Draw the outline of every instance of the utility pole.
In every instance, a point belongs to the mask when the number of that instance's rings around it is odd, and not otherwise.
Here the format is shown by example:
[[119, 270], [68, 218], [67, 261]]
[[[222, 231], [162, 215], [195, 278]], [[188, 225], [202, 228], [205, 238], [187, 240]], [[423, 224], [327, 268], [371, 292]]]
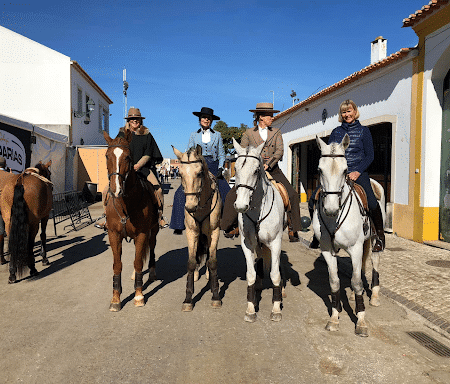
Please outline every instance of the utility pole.
[[124, 67], [123, 72], [123, 91], [124, 113], [124, 117], [128, 116], [127, 115], [127, 95], [128, 83], [126, 80], [126, 70]]
[[272, 105], [273, 103], [273, 108], [275, 108], [274, 103], [274, 91], [273, 90], [269, 91], [272, 92], [273, 96], [273, 102]]

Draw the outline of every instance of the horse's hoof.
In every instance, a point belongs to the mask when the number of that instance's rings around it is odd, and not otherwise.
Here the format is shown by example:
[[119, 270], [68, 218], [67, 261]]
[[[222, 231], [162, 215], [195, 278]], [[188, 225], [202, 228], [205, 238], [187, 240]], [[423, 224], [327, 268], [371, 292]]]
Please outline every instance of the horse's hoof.
[[193, 304], [191, 303], [183, 303], [182, 307], [182, 311], [185, 312], [191, 312], [193, 309]]
[[0, 265], [3, 265], [8, 263], [9, 262], [5, 259], [3, 257], [0, 261]]
[[34, 268], [30, 270], [30, 277], [34, 277], [39, 275], [39, 272]]
[[42, 260], [42, 264], [43, 266], [47, 266], [51, 264], [49, 263], [48, 259], [44, 259], [46, 260]]
[[121, 304], [120, 302], [118, 303], [110, 303], [110, 305], [109, 310], [113, 312], [117, 312], [121, 310]]
[[8, 280], [8, 284], [12, 284], [16, 283], [17, 279], [16, 281], [16, 276], [14, 275], [10, 275]]
[[151, 283], [152, 283], [157, 280], [156, 272], [154, 270], [149, 272], [149, 277], [148, 282]]
[[246, 313], [244, 319], [246, 322], [250, 322], [251, 323], [255, 322], [257, 317], [256, 313], [254, 313], [250, 314]]
[[212, 300], [211, 302], [211, 306], [214, 308], [220, 308], [222, 307], [222, 303], [221, 300]]
[[142, 297], [136, 298], [135, 297], [134, 303], [135, 307], [143, 307], [145, 305], [144, 301], [144, 297], [140, 296]]
[[270, 316], [270, 320], [275, 321], [273, 322], [278, 322], [282, 320], [282, 315], [283, 314], [279, 313], [272, 312]]
[[284, 287], [282, 287], [282, 298], [287, 298], [287, 296], [286, 291]]
[[361, 326], [357, 325], [355, 329], [355, 334], [362, 337], [367, 337], [369, 336], [368, 331], [368, 327], [366, 326]]
[[194, 282], [198, 281], [199, 279], [199, 272], [200, 271], [196, 270], [194, 272]]
[[369, 303], [371, 303], [369, 304], [376, 307], [380, 306], [380, 300], [377, 296], [376, 298], [372, 298]]
[[334, 322], [330, 321], [329, 320], [325, 328], [327, 331], [336, 332], [334, 331], [339, 331], [339, 323]]

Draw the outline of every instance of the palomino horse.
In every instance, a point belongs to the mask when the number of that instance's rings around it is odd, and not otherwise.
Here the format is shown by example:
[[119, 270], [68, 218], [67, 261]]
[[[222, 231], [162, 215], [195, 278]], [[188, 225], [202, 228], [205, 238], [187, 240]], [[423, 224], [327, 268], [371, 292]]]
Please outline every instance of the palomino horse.
[[[280, 269], [281, 241], [286, 221], [283, 201], [280, 194], [268, 179], [265, 172], [262, 159], [260, 155], [265, 143], [263, 143], [256, 148], [250, 146], [244, 149], [233, 139], [234, 147], [238, 155], [235, 166], [236, 188], [237, 197], [234, 205], [238, 213], [239, 228], [241, 235], [241, 245], [246, 259], [247, 269], [247, 309], [244, 320], [253, 323], [256, 319], [256, 289], [257, 273], [255, 269], [255, 253], [260, 258], [271, 259], [270, 275], [273, 285], [273, 306], [270, 319], [274, 321], [280, 321], [282, 317], [281, 311], [282, 289]], [[270, 257], [267, 256], [270, 249]]]
[[185, 211], [185, 223], [189, 254], [186, 293], [186, 297], [182, 306], [182, 311], [192, 311], [193, 307], [192, 297], [194, 292], [194, 275], [199, 265], [206, 256], [212, 297], [211, 305], [215, 308], [220, 308], [222, 304], [219, 295], [219, 285], [217, 271], [217, 260], [216, 255], [220, 230], [219, 226], [222, 206], [222, 202], [216, 178], [209, 171], [205, 160], [202, 155], [202, 148], [198, 144], [196, 148], [192, 148], [183, 153], [173, 147], [173, 151], [181, 163], [180, 172], [184, 192], [186, 196]]
[[110, 304], [110, 311], [119, 311], [121, 307], [120, 295], [122, 291], [121, 279], [122, 265], [122, 241], [128, 237], [134, 240], [135, 246], [135, 258], [134, 262], [135, 276], [135, 307], [144, 306], [143, 285], [143, 264], [147, 257], [150, 249], [149, 274], [149, 281], [154, 281], [156, 277], [155, 268], [155, 256], [156, 236], [159, 230], [157, 206], [152, 188], [150, 184], [138, 177], [133, 167], [129, 145], [132, 139], [131, 131], [126, 131], [123, 137], [119, 136], [113, 139], [109, 136], [107, 132], [103, 130], [103, 134], [108, 145], [106, 156], [109, 184], [105, 205], [106, 218], [110, 245], [114, 256], [113, 271], [113, 297]]
[[[320, 240], [320, 248], [328, 266], [332, 303], [332, 314], [325, 328], [330, 331], [337, 331], [339, 327], [339, 313], [342, 309], [340, 299], [340, 284], [338, 273], [336, 253], [342, 247], [351, 257], [353, 269], [351, 284], [355, 294], [357, 322], [355, 330], [356, 335], [368, 336], [368, 328], [365, 318], [365, 310], [363, 296], [363, 286], [361, 271], [368, 256], [371, 252], [371, 239], [373, 235], [369, 219], [364, 209], [359, 196], [356, 192], [352, 183], [347, 176], [347, 162], [345, 158], [345, 151], [351, 141], [346, 134], [341, 143], [333, 143], [329, 145], [316, 136], [317, 143], [321, 151], [321, 157], [318, 166], [321, 189], [313, 217], [313, 227], [315, 235]], [[378, 270], [379, 258], [378, 253], [372, 253], [372, 293], [370, 305], [379, 306], [379, 275]], [[372, 186], [384, 216], [384, 191], [380, 184], [371, 179]]]
[[[30, 270], [30, 276], [37, 276], [38, 272], [35, 267], [35, 261], [33, 253], [34, 242], [41, 222], [41, 253], [43, 266], [49, 264], [46, 254], [46, 228], [52, 206], [52, 191], [53, 187], [50, 181], [50, 169], [51, 161], [45, 164], [39, 163], [33, 168], [29, 168], [19, 175], [4, 176], [2, 184], [2, 190], [0, 198], [0, 208], [5, 225], [5, 229], [9, 240], [8, 246], [10, 255], [10, 274], [8, 283], [16, 283], [16, 271], [20, 276], [27, 265]], [[1, 255], [3, 255], [3, 235], [0, 239]]]

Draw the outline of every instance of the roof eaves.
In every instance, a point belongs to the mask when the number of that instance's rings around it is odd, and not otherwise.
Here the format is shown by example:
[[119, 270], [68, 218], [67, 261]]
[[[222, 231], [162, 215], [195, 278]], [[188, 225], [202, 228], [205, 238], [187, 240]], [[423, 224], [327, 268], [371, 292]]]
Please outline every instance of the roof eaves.
[[71, 63], [90, 84], [94, 87], [109, 104], [113, 104], [113, 102], [106, 94], [96, 83], [86, 72], [78, 63], [77, 61], [72, 60]]
[[403, 23], [402, 27], [412, 27], [420, 22], [428, 16], [438, 10], [442, 6], [448, 4], [449, 0], [431, 0], [428, 4], [423, 6], [420, 10], [418, 10], [413, 14], [409, 15], [407, 18], [403, 19]]
[[393, 63], [407, 56], [414, 48], [403, 48], [384, 59], [368, 66], [359, 71], [354, 73], [334, 84], [300, 102], [275, 116], [274, 121], [301, 108], [324, 96], [333, 92], [340, 88], [348, 85], [373, 72]]

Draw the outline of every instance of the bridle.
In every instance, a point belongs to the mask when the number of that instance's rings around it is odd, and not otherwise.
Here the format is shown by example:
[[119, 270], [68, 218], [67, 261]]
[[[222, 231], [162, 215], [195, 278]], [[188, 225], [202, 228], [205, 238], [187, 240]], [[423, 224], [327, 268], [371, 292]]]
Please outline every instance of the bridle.
[[[343, 185], [339, 191], [326, 191], [323, 185], [321, 185], [320, 196], [324, 198], [328, 196], [328, 195], [332, 195], [334, 194], [339, 195], [339, 206], [341, 209], [341, 199], [345, 183]], [[326, 154], [321, 156], [321, 157], [338, 158], [345, 158], [345, 155], [341, 154]]]
[[[188, 211], [185, 206], [185, 210], [200, 226], [206, 218], [213, 212], [218, 202], [219, 198], [218, 196], [214, 205], [204, 217], [200, 220], [195, 217], [195, 213], [194, 214]], [[198, 204], [200, 204], [201, 194], [203, 190], [203, 179], [208, 176], [204, 174], [201, 180], [201, 184], [199, 190], [196, 192], [184, 192], [185, 196], [197, 196], [198, 200]], [[215, 187], [211, 192], [211, 193], [203, 206], [197, 205], [195, 212], [199, 211], [206, 207], [213, 197], [216, 192], [218, 192], [218, 186], [217, 181]], [[195, 160], [185, 161], [180, 161], [181, 164], [189, 164], [200, 163], [203, 165], [203, 160], [199, 159]], [[204, 169], [202, 166], [202, 171]]]
[[[251, 204], [253, 196], [253, 192], [255, 191], [261, 177], [260, 166], [261, 159], [259, 157], [251, 155], [238, 155], [237, 159], [240, 158], [253, 158], [257, 160], [258, 160], [259, 164], [258, 165], [258, 172], [256, 181], [254, 186], [250, 186], [245, 184], [238, 184], [235, 188], [237, 192], [238, 187], [239, 188], [245, 188], [249, 189], [252, 193], [250, 197], [249, 205]], [[245, 165], [245, 161], [244, 159], [244, 163]]]
[[[129, 155], [125, 158], [129, 161], [129, 165], [128, 169], [125, 174], [124, 174], [117, 172], [108, 173], [108, 182], [109, 180], [108, 189], [108, 193], [110, 193], [113, 197], [113, 195], [110, 184], [111, 177], [115, 175], [121, 178], [122, 178], [122, 188], [120, 192], [119, 193], [119, 198], [121, 195], [125, 196], [125, 184], [132, 167], [132, 162], [130, 157]], [[124, 148], [130, 150], [129, 146], [125, 145], [112, 145], [107, 148], [119, 147], [120, 148]]]

